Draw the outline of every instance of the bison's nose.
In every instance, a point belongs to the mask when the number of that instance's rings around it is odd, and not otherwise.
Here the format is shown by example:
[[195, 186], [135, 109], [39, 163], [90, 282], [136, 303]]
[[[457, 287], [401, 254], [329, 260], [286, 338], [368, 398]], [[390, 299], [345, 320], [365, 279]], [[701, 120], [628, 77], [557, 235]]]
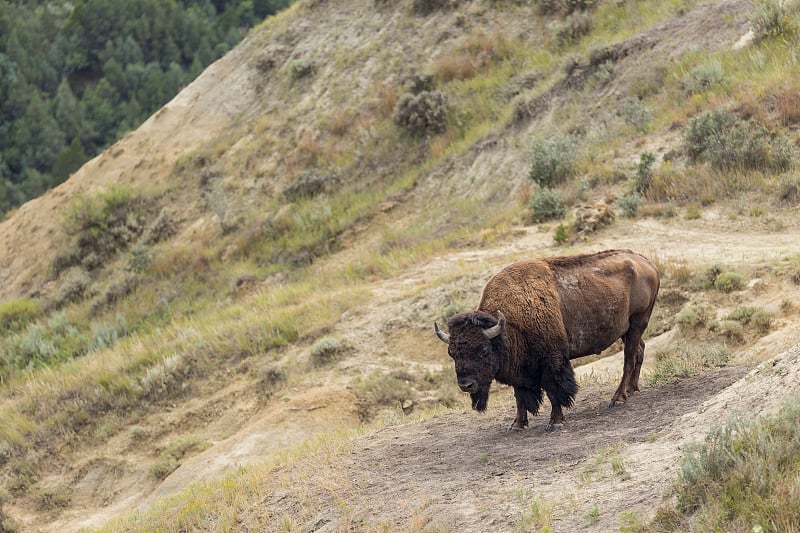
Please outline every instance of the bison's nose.
[[474, 393], [478, 391], [478, 385], [475, 379], [458, 379], [458, 385], [463, 392], [470, 393]]

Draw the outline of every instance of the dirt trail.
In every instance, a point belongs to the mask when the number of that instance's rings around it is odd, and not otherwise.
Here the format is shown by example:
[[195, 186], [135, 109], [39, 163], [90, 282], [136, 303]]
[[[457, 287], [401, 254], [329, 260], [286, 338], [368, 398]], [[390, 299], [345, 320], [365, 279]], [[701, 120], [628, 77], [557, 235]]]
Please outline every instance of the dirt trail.
[[[501, 531], [534, 530], [548, 524], [552, 531], [618, 531], [623, 523], [646, 520], [656, 510], [677, 474], [679, 459], [687, 443], [702, 440], [710, 428], [737, 412], [753, 416], [774, 411], [784, 398], [769, 391], [797, 392], [800, 387], [800, 344], [749, 372], [743, 367], [720, 368], [664, 386], [645, 388], [623, 407], [609, 409], [606, 402], [614, 386], [593, 384], [584, 386], [563, 430], [550, 433], [544, 431], [545, 416], [534, 418], [530, 428], [518, 434], [504, 431], [513, 416], [513, 395], [509, 388], [500, 388], [492, 394], [488, 411], [483, 415], [468, 411], [441, 415], [423, 423], [390, 427], [359, 439], [345, 456], [333, 459], [335, 473], [328, 470], [304, 477], [303, 499], [314, 503], [315, 516], [302, 527], [309, 531], [336, 531], [344, 527], [369, 528], [377, 525], [393, 527], [396, 531], [422, 526], [449, 531]], [[295, 495], [275, 491], [270, 512], [275, 516], [291, 512]], [[331, 479], [347, 480], [334, 491], [330, 491]]]

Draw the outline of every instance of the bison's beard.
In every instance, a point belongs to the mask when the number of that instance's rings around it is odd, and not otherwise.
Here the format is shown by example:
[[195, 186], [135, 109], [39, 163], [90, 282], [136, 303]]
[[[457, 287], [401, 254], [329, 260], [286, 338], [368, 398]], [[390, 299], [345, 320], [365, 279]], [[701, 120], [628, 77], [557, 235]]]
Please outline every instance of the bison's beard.
[[471, 393], [470, 395], [472, 402], [472, 408], [479, 412], [484, 412], [487, 408], [489, 393], [489, 387], [484, 387], [475, 393]]

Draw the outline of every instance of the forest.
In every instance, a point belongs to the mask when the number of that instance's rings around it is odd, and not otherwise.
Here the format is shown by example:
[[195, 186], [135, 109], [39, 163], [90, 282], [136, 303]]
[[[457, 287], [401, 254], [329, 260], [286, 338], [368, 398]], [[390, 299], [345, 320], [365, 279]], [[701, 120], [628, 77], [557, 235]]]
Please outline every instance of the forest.
[[80, 166], [144, 120], [173, 97], [208, 66], [238, 43], [250, 27], [291, 4], [292, 0], [143, 0], [10, 1], [2, 0], [0, 12], [0, 215], [66, 180]]

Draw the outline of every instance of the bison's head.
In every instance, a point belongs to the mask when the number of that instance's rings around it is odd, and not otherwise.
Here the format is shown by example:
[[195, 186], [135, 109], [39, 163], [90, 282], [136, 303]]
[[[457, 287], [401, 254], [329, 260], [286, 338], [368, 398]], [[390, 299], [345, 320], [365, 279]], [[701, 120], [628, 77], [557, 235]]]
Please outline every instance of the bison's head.
[[505, 340], [504, 336], [505, 316], [498, 310], [499, 319], [487, 313], [479, 311], [458, 314], [447, 321], [449, 335], [439, 329], [438, 324], [434, 324], [437, 336], [448, 345], [448, 353], [454, 359], [458, 385], [462, 391], [470, 393], [473, 409], [483, 412], [486, 409], [491, 382], [499, 370], [505, 349]]

